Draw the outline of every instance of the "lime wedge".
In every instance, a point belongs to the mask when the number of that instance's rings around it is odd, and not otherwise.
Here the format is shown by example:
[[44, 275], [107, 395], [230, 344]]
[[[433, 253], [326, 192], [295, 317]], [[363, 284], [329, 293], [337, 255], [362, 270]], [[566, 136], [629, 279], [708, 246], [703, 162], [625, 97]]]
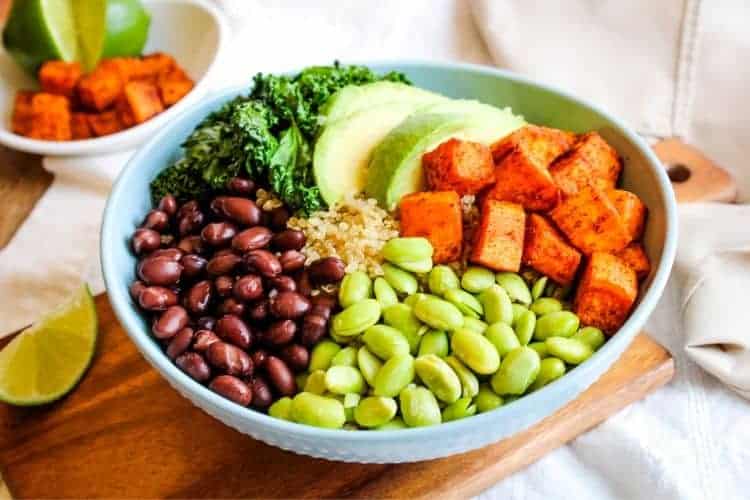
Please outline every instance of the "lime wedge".
[[84, 285], [71, 301], [52, 312], [14, 338], [0, 353], [0, 401], [21, 406], [44, 404], [59, 399], [70, 391], [83, 375], [90, 363], [94, 353], [98, 327], [96, 309], [88, 287]]
[[60, 0], [25, 0], [14, 2], [3, 33], [3, 43], [7, 51], [16, 59], [18, 63], [28, 71], [35, 74], [42, 63], [47, 60], [54, 59], [61, 59], [67, 61], [77, 60], [79, 56], [75, 22], [71, 2]]

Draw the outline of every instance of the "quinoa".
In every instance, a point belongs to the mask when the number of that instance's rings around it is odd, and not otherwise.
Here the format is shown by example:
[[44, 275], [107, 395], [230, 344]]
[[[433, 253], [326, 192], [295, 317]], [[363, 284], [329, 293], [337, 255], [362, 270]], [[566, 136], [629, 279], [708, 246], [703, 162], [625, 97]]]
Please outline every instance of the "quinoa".
[[315, 212], [306, 218], [294, 217], [287, 222], [288, 227], [304, 231], [308, 241], [302, 250], [309, 263], [320, 258], [333, 256], [341, 258], [349, 272], [362, 269], [372, 276], [383, 275], [381, 249], [388, 240], [399, 236], [399, 224], [389, 213], [378, 206], [376, 200], [350, 196], [326, 210]]

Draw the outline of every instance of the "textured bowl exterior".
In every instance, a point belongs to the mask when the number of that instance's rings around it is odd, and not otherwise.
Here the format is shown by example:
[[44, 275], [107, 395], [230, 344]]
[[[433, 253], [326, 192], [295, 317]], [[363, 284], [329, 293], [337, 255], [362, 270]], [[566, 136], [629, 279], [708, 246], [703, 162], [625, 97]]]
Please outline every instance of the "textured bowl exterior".
[[10, 120], [15, 95], [18, 90], [38, 88], [38, 83], [15, 63], [7, 52], [0, 47], [0, 136], [0, 143], [11, 148], [37, 154], [55, 156], [94, 155], [119, 152], [131, 149], [148, 140], [182, 112], [205, 96], [211, 83], [211, 78], [229, 33], [228, 25], [222, 13], [209, 0], [143, 0], [152, 17], [148, 40], [143, 53], [159, 51], [172, 55], [196, 83], [194, 88], [176, 104], [146, 122], [111, 135], [84, 140], [56, 142], [28, 138], [14, 133], [10, 129]]
[[480, 448], [530, 427], [574, 399], [601, 376], [620, 356], [643, 326], [663, 291], [673, 262], [676, 245], [676, 205], [669, 181], [656, 157], [642, 140], [615, 118], [582, 100], [555, 89], [504, 71], [473, 65], [426, 62], [363, 62], [377, 71], [401, 70], [417, 85], [454, 97], [478, 99], [499, 106], [509, 106], [533, 123], [579, 131], [598, 130], [625, 158], [624, 186], [638, 194], [649, 208], [649, 220], [644, 242], [653, 264], [652, 274], [644, 284], [639, 304], [621, 330], [587, 361], [544, 388], [496, 410], [437, 426], [394, 431], [352, 431], [319, 429], [272, 418], [234, 404], [192, 380], [168, 360], [150, 334], [149, 329], [128, 294], [128, 286], [134, 276], [135, 258], [129, 250], [129, 237], [150, 206], [148, 184], [155, 175], [180, 154], [180, 144], [202, 118], [228, 100], [247, 90], [243, 88], [229, 89], [198, 104], [178, 118], [140, 149], [124, 170], [113, 189], [105, 213], [101, 241], [102, 266], [110, 300], [116, 314], [133, 341], [144, 356], [176, 390], [206, 412], [239, 431], [272, 445], [298, 453], [333, 460], [369, 463], [400, 463], [437, 458]]

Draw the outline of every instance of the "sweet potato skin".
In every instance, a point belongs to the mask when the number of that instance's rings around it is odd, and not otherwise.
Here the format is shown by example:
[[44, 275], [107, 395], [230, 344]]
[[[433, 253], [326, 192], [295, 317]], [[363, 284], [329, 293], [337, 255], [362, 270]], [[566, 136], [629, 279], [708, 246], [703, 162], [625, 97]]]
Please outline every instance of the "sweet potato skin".
[[41, 92], [33, 95], [31, 99], [31, 113], [29, 126], [26, 135], [31, 138], [38, 139], [56, 141], [62, 141], [71, 140], [72, 136], [70, 125], [71, 118], [69, 101], [66, 97], [59, 95]]
[[621, 250], [630, 242], [632, 238], [614, 205], [605, 192], [592, 185], [584, 187], [574, 195], [568, 196], [550, 212], [549, 216], [571, 243], [575, 247], [586, 255], [590, 255], [594, 252], [615, 252]]
[[124, 88], [124, 97], [131, 115], [136, 123], [141, 123], [163, 111], [164, 107], [161, 101], [156, 85], [150, 82], [144, 81], [131, 81], [126, 84]]
[[546, 167], [556, 158], [571, 148], [575, 141], [575, 134], [562, 130], [532, 125], [527, 125], [515, 131], [491, 146], [494, 162], [499, 164], [514, 148], [521, 147], [534, 157], [537, 162]]
[[102, 67], [100, 66], [90, 73], [82, 77], [78, 83], [77, 92], [82, 104], [88, 108], [98, 111], [102, 111], [111, 106], [122, 92], [125, 83], [117, 70], [111, 67]]
[[583, 135], [568, 153], [558, 159], [550, 166], [549, 170], [555, 182], [564, 194], [571, 195], [576, 193], [583, 187], [589, 184], [594, 184], [605, 191], [615, 187], [621, 171], [622, 165], [616, 151], [596, 132], [590, 132]]
[[523, 264], [529, 266], [562, 285], [570, 284], [574, 279], [581, 260], [581, 254], [566, 242], [556, 229], [547, 219], [540, 215], [531, 213], [527, 218], [524, 242], [523, 259]]
[[583, 324], [597, 327], [610, 335], [614, 333], [620, 328], [627, 318], [637, 297], [638, 289], [636, 274], [624, 261], [615, 255], [595, 251], [589, 258], [576, 294], [574, 309]]
[[529, 211], [546, 211], [554, 207], [559, 202], [559, 191], [546, 168], [523, 148], [515, 148], [496, 166], [495, 175], [496, 182], [485, 194], [486, 199], [491, 200], [506, 201], [519, 204]]
[[100, 113], [90, 114], [87, 116], [90, 128], [96, 136], [102, 136], [112, 134], [120, 131], [125, 128], [119, 118], [118, 114], [115, 110], [111, 110]]
[[157, 86], [164, 106], [168, 107], [176, 103], [191, 91], [194, 86], [193, 82], [184, 71], [177, 67], [175, 67], [170, 70], [162, 71], [158, 76], [156, 80]]
[[144, 56], [141, 60], [143, 64], [143, 77], [148, 78], [157, 78], [161, 73], [169, 71], [178, 66], [175, 60], [171, 55], [160, 52], [157, 52]]
[[21, 90], [16, 93], [11, 120], [11, 128], [14, 133], [21, 135], [28, 135], [31, 126], [32, 110], [32, 99], [35, 93], [32, 91]]
[[448, 190], [454, 190], [460, 195], [474, 194], [494, 182], [494, 163], [489, 148], [479, 143], [454, 139], [450, 139], [441, 144], [434, 150], [423, 155], [422, 163], [427, 184], [431, 190], [437, 191]]
[[38, 79], [43, 92], [61, 95], [71, 98], [74, 94], [75, 88], [82, 75], [82, 69], [80, 63], [76, 62], [68, 62], [57, 60], [52, 60], [44, 62], [38, 71]]
[[71, 115], [71, 124], [72, 140], [78, 140], [87, 139], [93, 137], [94, 135], [89, 124], [89, 119], [86, 113], [78, 112], [73, 112]]
[[647, 208], [637, 195], [629, 191], [613, 189], [607, 192], [608, 195], [623, 221], [632, 239], [637, 240], [642, 237], [645, 226], [645, 222], [647, 214]]
[[629, 245], [615, 254], [619, 258], [635, 271], [637, 279], [641, 281], [647, 277], [651, 269], [650, 261], [641, 243], [637, 242], [631, 242]]
[[413, 193], [403, 197], [400, 203], [400, 219], [401, 225], [400, 232], [402, 236], [419, 236], [426, 237], [434, 247], [433, 262], [438, 263], [456, 262], [461, 256], [463, 236], [461, 203], [459, 195], [454, 191], [434, 191]]
[[475, 235], [474, 244], [469, 260], [475, 263], [497, 271], [511, 271], [516, 272], [520, 269], [523, 247], [526, 213], [521, 205], [509, 202], [487, 199], [482, 203], [480, 223]]

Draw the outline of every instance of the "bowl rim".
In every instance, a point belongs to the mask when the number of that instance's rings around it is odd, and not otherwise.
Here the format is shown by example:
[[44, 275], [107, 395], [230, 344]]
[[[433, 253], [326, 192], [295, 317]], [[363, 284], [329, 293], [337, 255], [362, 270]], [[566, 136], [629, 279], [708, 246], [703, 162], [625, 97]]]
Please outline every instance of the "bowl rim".
[[171, 4], [197, 7], [209, 15], [217, 29], [218, 39], [211, 61], [190, 92], [172, 106], [154, 117], [142, 123], [115, 133], [100, 137], [66, 141], [53, 141], [29, 138], [12, 132], [8, 126], [0, 127], [0, 143], [10, 148], [36, 154], [58, 156], [92, 155], [119, 152], [136, 147], [140, 144], [148, 141], [149, 133], [159, 130], [199, 100], [206, 92], [211, 81], [211, 77], [215, 71], [221, 55], [226, 48], [230, 29], [225, 14], [207, 0], [144, 0], [147, 4]]
[[[175, 127], [176, 121], [147, 141], [129, 161], [116, 180], [105, 208], [100, 245], [103, 275], [109, 298], [116, 316], [129, 336], [146, 359], [181, 394], [191, 393], [190, 400], [199, 406], [206, 406], [230, 415], [234, 424], [240, 418], [261, 428], [270, 428], [272, 432], [290, 434], [303, 438], [326, 438], [326, 446], [344, 442], [362, 444], [387, 442], [397, 438], [412, 441], [434, 437], [436, 432], [471, 432], [478, 427], [519, 415], [533, 414], [544, 400], [561, 401], [558, 408], [568, 403], [565, 384], [589, 386], [598, 379], [590, 380], [602, 364], [615, 362], [610, 358], [623, 351], [639, 332], [654, 309], [666, 286], [674, 260], [677, 246], [677, 206], [672, 187], [665, 170], [655, 154], [642, 138], [620, 120], [599, 107], [564, 90], [509, 71], [483, 65], [445, 61], [407, 59], [401, 60], [375, 60], [344, 60], [341, 64], [360, 64], [382, 70], [386, 67], [445, 70], [474, 73], [512, 81], [556, 94], [606, 118], [620, 135], [632, 143], [643, 155], [649, 168], [654, 172], [664, 207], [665, 231], [663, 250], [650, 286], [623, 326], [589, 359], [554, 382], [509, 404], [488, 412], [434, 426], [373, 432], [324, 429], [279, 419], [254, 410], [242, 407], [219, 395], [191, 378], [170, 361], [141, 325], [137, 311], [133, 310], [127, 290], [112, 287], [116, 272], [115, 263], [111, 258], [116, 245], [122, 244], [116, 237], [116, 226], [113, 206], [126, 194], [121, 188], [136, 171], [132, 167], [142, 162], [153, 148]], [[197, 106], [182, 114], [179, 120], [197, 117], [227, 98], [248, 89], [250, 85], [240, 85], [214, 92]]]

